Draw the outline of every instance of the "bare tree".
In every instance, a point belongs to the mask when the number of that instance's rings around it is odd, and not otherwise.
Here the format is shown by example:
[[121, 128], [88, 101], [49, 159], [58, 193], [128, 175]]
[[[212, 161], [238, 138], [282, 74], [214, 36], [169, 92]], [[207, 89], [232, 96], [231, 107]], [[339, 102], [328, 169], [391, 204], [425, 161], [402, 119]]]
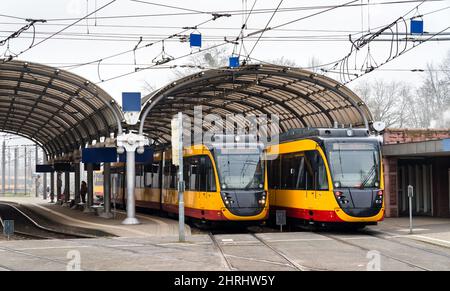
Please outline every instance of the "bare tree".
[[385, 122], [387, 126], [395, 126], [402, 127], [406, 125], [408, 120], [407, 111], [408, 104], [412, 98], [410, 92], [410, 88], [407, 84], [393, 81], [389, 82], [382, 80], [376, 80], [373, 82], [362, 82], [355, 88], [355, 92], [362, 98], [370, 109], [372, 113], [374, 120]]
[[293, 67], [298, 67], [298, 66], [294, 60], [286, 58], [283, 56], [281, 57], [276, 59], [270, 60], [267, 62], [269, 63], [282, 66]]
[[200, 71], [204, 69], [217, 68], [222, 67], [227, 65], [230, 54], [227, 47], [222, 46], [210, 49], [202, 53], [197, 54], [190, 57], [187, 63], [183, 65], [179, 65], [177, 69], [174, 70], [175, 77], [180, 78], [193, 74]]

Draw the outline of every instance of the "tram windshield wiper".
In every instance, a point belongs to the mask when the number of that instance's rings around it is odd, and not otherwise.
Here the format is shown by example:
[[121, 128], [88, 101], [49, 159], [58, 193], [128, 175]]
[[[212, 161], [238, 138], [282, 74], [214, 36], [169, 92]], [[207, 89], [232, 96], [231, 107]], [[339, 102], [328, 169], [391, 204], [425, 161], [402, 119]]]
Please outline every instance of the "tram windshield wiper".
[[364, 189], [368, 182], [372, 176], [376, 171], [375, 171], [377, 167], [376, 158], [375, 153], [373, 153], [373, 164], [365, 178], [362, 181], [360, 188], [363, 189]]

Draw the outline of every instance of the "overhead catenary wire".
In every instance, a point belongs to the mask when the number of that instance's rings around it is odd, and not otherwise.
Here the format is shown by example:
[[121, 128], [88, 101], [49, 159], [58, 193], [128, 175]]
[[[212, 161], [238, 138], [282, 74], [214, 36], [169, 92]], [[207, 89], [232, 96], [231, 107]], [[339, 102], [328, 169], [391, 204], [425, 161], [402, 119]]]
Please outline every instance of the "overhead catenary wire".
[[[307, 18], [333, 10], [337, 8], [343, 7], [348, 4], [359, 0], [354, 0], [343, 4], [337, 5], [332, 8], [329, 8], [306, 16], [277, 26], [279, 26], [279, 27], [287, 25]], [[150, 66], [143, 68], [136, 69], [133, 71], [126, 73], [113, 77], [104, 80], [99, 83], [101, 83], [117, 79], [118, 78], [124, 77], [153, 67], [158, 65], [159, 64], [155, 64]], [[174, 58], [171, 61], [177, 60], [182, 58], [208, 50], [222, 46], [228, 44], [229, 42], [225, 40], [225, 42], [217, 45], [212, 46], [207, 49], [203, 50], [200, 50], [194, 53], [187, 54], [179, 57]], [[245, 38], [249, 36], [247, 35], [242, 37]]]
[[[105, 57], [101, 58], [95, 60], [82, 63], [79, 64], [73, 67], [72, 68], [72, 69], [81, 67], [86, 65], [113, 58], [124, 55], [128, 53], [137, 51], [138, 50], [152, 46], [161, 42], [166, 41], [186, 32], [190, 30], [191, 30], [192, 27], [187, 27], [180, 32], [173, 34], [153, 42], [151, 42], [141, 46], [135, 47], [132, 49], [125, 50], [114, 54], [109, 55]], [[215, 20], [221, 17], [227, 17], [229, 16], [225, 14], [221, 15], [214, 14], [213, 17], [194, 26], [196, 28]]]
[[[157, 17], [184, 16], [193, 16], [201, 14], [205, 14], [203, 10], [198, 12], [165, 13], [142, 14], [122, 15], [98, 16], [97, 15], [97, 19], [107, 19], [134, 18]], [[313, 6], [290, 7], [281, 9], [277, 12], [293, 12], [305, 10], [316, 10], [335, 7], [337, 5], [317, 5]], [[375, 2], [368, 4], [364, 3], [363, 6], [390, 5], [404, 4], [421, 2], [424, 0], [407, 0], [405, 1], [397, 1]], [[218, 10], [220, 11], [209, 12], [209, 14], [213, 13], [226, 14], [224, 13], [230, 14], [233, 16], [241, 15], [243, 14], [242, 10]], [[259, 9], [253, 12], [255, 14], [268, 14], [273, 13], [274, 9], [270, 8], [263, 9]], [[46, 20], [52, 22], [55, 21], [70, 21], [77, 20], [77, 18], [72, 17], [70, 18], [49, 18]], [[440, 2], [447, 1], [449, 0], [425, 0], [425, 2]], [[354, 7], [358, 7], [362, 4], [352, 4], [350, 5], [346, 5], [347, 8]], [[87, 19], [95, 19], [90, 17]]]
[[284, 0], [280, 0], [279, 4], [278, 5], [274, 11], [270, 18], [266, 24], [264, 29], [263, 29], [259, 35], [258, 39], [257, 39], [252, 48], [248, 54], [247, 58], [249, 58], [258, 44], [260, 40], [264, 33], [267, 29], [273, 19], [275, 15], [279, 9]]
[[[89, 13], [83, 17], [78, 19], [73, 23], [61, 29], [36, 43], [34, 43], [30, 46], [16, 55], [15, 57], [17, 57], [22, 54], [39, 45], [55, 36], [71, 27], [71, 26], [80, 22], [85, 19], [86, 19], [91, 15], [107, 7], [117, 1], [118, 0], [112, 0], [94, 11], [90, 13]], [[11, 58], [10, 57], [7, 61], [11, 60]]]

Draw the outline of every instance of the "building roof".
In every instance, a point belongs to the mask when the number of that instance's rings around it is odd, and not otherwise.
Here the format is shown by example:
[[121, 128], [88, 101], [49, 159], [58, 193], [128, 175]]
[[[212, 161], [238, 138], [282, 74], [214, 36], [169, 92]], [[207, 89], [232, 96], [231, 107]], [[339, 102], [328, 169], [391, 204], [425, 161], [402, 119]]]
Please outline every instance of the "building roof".
[[[202, 106], [204, 116], [208, 114], [215, 114], [223, 117], [230, 114], [257, 115], [278, 115], [280, 121], [278, 130], [282, 133], [294, 128], [317, 127], [333, 127], [335, 122], [342, 125], [357, 127], [367, 127], [372, 121], [371, 113], [365, 103], [353, 92], [333, 79], [305, 70], [272, 65], [246, 65], [236, 68], [224, 68], [205, 71], [185, 77], [162, 88], [144, 98], [144, 111], [150, 107], [145, 123], [144, 132], [159, 143], [164, 143], [170, 140], [172, 116], [181, 111], [192, 118], [194, 114], [194, 106]], [[238, 127], [241, 119], [235, 117], [233, 124]], [[208, 125], [204, 125], [204, 130], [208, 130]]]
[[49, 156], [53, 156], [71, 152], [94, 140], [98, 140], [102, 136], [109, 136], [110, 132], [116, 130], [119, 126], [116, 120], [122, 120], [121, 110], [113, 98], [99, 87], [85, 79], [69, 72], [40, 64], [14, 60], [10, 61], [0, 60], [0, 131], [16, 134], [30, 139], [42, 146]]

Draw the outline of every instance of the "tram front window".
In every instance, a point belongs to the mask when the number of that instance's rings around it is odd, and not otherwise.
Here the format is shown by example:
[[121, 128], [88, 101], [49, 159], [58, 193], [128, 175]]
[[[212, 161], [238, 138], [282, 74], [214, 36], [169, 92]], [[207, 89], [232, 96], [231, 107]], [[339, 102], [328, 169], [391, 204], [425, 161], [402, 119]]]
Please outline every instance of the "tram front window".
[[262, 157], [260, 152], [253, 151], [248, 153], [244, 150], [235, 149], [233, 150], [220, 150], [215, 154], [216, 164], [218, 170], [220, 183], [223, 190], [262, 190], [264, 187], [264, 170]]
[[378, 146], [376, 142], [329, 142], [327, 146], [329, 164], [334, 186], [337, 188], [379, 188], [379, 170], [380, 166]]

